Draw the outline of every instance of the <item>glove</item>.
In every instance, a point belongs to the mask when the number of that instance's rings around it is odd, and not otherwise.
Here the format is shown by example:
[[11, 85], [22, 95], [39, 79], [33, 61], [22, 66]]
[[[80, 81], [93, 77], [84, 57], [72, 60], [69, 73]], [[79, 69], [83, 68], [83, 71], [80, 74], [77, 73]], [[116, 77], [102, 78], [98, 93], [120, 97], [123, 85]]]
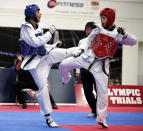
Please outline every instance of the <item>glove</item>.
[[122, 35], [125, 35], [125, 29], [121, 28], [123, 27], [118, 27], [117, 30], [118, 33]]
[[62, 41], [57, 41], [57, 42], [53, 44], [54, 48], [57, 48], [61, 46], [62, 45]]
[[73, 50], [73, 55], [75, 58], [81, 55], [84, 51], [84, 49], [78, 49], [74, 51]]
[[52, 34], [54, 34], [55, 30], [56, 32], [56, 28], [53, 24], [49, 29], [49, 32]]

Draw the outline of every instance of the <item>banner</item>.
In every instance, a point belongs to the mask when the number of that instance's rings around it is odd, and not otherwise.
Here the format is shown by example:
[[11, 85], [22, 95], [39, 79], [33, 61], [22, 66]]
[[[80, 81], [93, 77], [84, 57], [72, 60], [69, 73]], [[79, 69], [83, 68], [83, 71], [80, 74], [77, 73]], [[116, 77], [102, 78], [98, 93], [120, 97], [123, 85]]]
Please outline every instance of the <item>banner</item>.
[[[111, 85], [109, 86], [108, 87], [108, 97], [109, 95], [108, 100], [109, 106], [117, 107], [121, 106], [119, 107], [143, 107], [143, 86], [139, 86], [123, 85]], [[76, 100], [76, 104], [79, 106], [88, 106], [88, 104], [85, 97], [83, 90], [82, 84], [76, 84], [75, 87]], [[96, 98], [96, 93], [95, 96]], [[93, 93], [95, 93], [94, 91]]]
[[96, 10], [100, 9], [99, 8], [99, 1], [97, 0], [77, 0], [79, 1], [75, 0], [48, 0], [47, 5], [48, 12], [55, 13], [65, 14], [80, 15], [94, 15], [98, 12]]
[[88, 106], [88, 104], [85, 97], [83, 89], [82, 84], [75, 84], [75, 90], [76, 100], [76, 104], [79, 106]]
[[127, 106], [125, 107], [129, 106], [134, 107], [138, 106], [143, 107], [143, 86], [138, 86], [122, 85], [124, 86], [120, 85], [111, 85], [113, 86], [109, 86], [108, 91], [109, 99], [108, 97], [109, 105], [110, 106]]

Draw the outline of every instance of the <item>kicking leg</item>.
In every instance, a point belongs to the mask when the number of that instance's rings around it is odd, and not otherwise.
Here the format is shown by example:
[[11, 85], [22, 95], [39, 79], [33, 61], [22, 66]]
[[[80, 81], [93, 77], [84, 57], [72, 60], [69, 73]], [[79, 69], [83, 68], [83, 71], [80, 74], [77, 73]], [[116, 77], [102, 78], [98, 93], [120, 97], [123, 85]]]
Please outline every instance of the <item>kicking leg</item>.
[[46, 57], [47, 57], [47, 62], [50, 64], [54, 64], [60, 62], [64, 59], [68, 57], [73, 56], [75, 51], [79, 50], [79, 48], [77, 47], [73, 47], [71, 48], [66, 49], [60, 48], [56, 48], [52, 50], [48, 53]]
[[83, 60], [81, 56], [80, 56], [76, 58], [72, 57], [70, 57], [65, 59], [60, 63], [59, 68], [62, 78], [64, 84], [65, 83], [66, 84], [70, 81], [71, 77], [70, 71], [73, 69], [80, 68], [82, 68], [85, 62]]

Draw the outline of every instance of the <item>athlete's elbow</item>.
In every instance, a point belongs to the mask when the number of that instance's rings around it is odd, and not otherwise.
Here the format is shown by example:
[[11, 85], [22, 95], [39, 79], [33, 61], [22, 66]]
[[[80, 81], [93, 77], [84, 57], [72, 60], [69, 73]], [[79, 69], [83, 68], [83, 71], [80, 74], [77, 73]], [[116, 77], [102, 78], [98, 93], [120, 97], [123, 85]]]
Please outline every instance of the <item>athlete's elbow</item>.
[[34, 48], [44, 45], [44, 42], [40, 40], [33, 40], [32, 43], [33, 47], [36, 47]]

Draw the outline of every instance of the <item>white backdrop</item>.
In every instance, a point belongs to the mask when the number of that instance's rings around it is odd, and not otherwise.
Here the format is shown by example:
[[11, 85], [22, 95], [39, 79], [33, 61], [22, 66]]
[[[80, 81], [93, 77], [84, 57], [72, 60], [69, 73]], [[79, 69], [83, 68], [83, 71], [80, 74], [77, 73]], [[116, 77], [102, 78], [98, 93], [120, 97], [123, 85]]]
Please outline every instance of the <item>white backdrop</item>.
[[[126, 28], [126, 30], [137, 37], [138, 41], [143, 41], [143, 0], [57, 0], [57, 5], [53, 8], [48, 8], [47, 3], [51, 0], [0, 0], [0, 26], [5, 27], [20, 27], [22, 22], [24, 21], [24, 10], [26, 6], [26, 5], [33, 4], [33, 3], [38, 4], [41, 9], [42, 17], [41, 21], [46, 24], [47, 29], [50, 25], [54, 25], [58, 28], [56, 29], [77, 30], [84, 30], [84, 28], [85, 24], [89, 21], [94, 21], [99, 24], [100, 24], [100, 20], [99, 15], [100, 10], [106, 7], [109, 7], [115, 9], [117, 17], [115, 22], [117, 26], [122, 26]], [[138, 58], [138, 45], [137, 45], [133, 47], [131, 47], [123, 46], [123, 52], [122, 79], [122, 84], [125, 85], [138, 85], [138, 74], [139, 70], [138, 67], [138, 63], [143, 64]], [[94, 2], [94, 4], [99, 3], [98, 7], [90, 3]], [[143, 58], [143, 55], [139, 57]], [[142, 55], [143, 53], [139, 53]], [[139, 84], [143, 84], [143, 82]]]

